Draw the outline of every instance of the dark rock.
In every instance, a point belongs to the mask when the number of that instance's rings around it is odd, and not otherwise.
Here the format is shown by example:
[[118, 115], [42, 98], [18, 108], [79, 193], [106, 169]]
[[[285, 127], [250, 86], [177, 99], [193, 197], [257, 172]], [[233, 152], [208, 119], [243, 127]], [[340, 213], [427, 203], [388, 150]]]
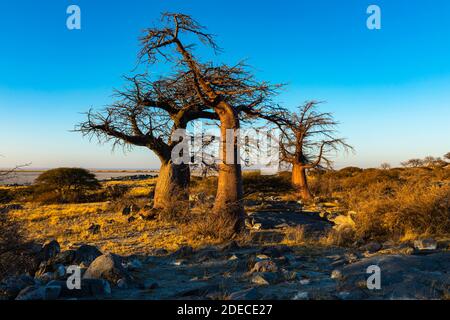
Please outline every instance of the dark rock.
[[140, 270], [144, 267], [143, 266], [142, 262], [139, 259], [135, 258], [137, 259], [133, 259], [127, 262], [126, 266], [128, 270], [135, 271]]
[[[341, 291], [352, 291], [356, 288], [360, 288], [369, 299], [442, 299], [450, 287], [450, 278], [448, 275], [450, 272], [450, 253], [446, 252], [432, 254], [419, 256], [413, 255], [379, 255], [359, 261], [343, 268], [342, 273], [345, 279], [341, 285]], [[368, 276], [367, 269], [370, 265], [375, 265], [379, 267], [381, 271], [381, 290], [368, 290], [366, 284]]]
[[77, 249], [75, 250], [72, 263], [78, 265], [82, 263], [86, 265], [90, 265], [95, 259], [102, 255], [102, 253], [97, 247], [89, 245], [82, 245]]
[[256, 288], [250, 288], [245, 290], [237, 291], [232, 293], [228, 296], [228, 300], [256, 300], [260, 298], [260, 294], [259, 296], [258, 291]]
[[359, 250], [370, 253], [374, 253], [379, 251], [382, 249], [382, 245], [380, 243], [376, 242], [371, 242], [367, 244], [359, 248], [361, 249]]
[[235, 241], [232, 241], [228, 243], [220, 248], [221, 251], [226, 252], [233, 252], [239, 250], [240, 248], [239, 244]]
[[134, 222], [134, 221], [137, 219], [133, 216], [130, 217], [126, 220], [130, 223]]
[[16, 296], [15, 300], [22, 300], [26, 301], [33, 300], [44, 300], [45, 298], [45, 287], [35, 286], [29, 286], [22, 290], [21, 290], [17, 297]]
[[168, 253], [169, 252], [165, 249], [163, 248], [160, 248], [156, 249], [153, 253], [154, 255], [159, 256], [167, 255]]
[[88, 232], [94, 235], [99, 234], [100, 232], [101, 226], [97, 224], [92, 224], [88, 229], [87, 228]]
[[73, 298], [94, 298], [108, 296], [111, 294], [111, 289], [110, 285], [108, 281], [103, 279], [81, 279], [81, 284], [80, 289], [69, 289], [65, 281], [60, 281], [54, 280], [47, 284], [47, 287], [57, 287], [61, 288], [60, 294], [60, 298], [66, 298], [64, 299]]
[[201, 250], [196, 254], [196, 261], [200, 262], [204, 262], [210, 260], [215, 259], [219, 257], [219, 255], [216, 249], [214, 248], [209, 248]]
[[173, 255], [178, 258], [189, 258], [194, 253], [194, 249], [190, 246], [181, 246], [176, 252], [175, 251]]
[[159, 287], [158, 283], [152, 280], [148, 279], [144, 281], [141, 286], [141, 289], [147, 290], [151, 290], [156, 289]]
[[113, 254], [104, 254], [95, 259], [90, 265], [86, 271], [83, 277], [85, 279], [104, 279], [109, 281], [115, 284], [119, 280], [123, 278], [130, 278], [129, 274], [123, 266], [121, 257]]
[[57, 256], [60, 252], [61, 251], [59, 243], [55, 240], [52, 240], [47, 242], [43, 245], [39, 255], [42, 260], [42, 261], [46, 261]]
[[144, 212], [139, 213], [139, 215], [143, 220], [147, 221], [151, 221], [157, 219], [159, 216], [159, 212], [161, 212], [157, 209], [152, 208], [148, 210], [147, 210]]
[[116, 284], [119, 289], [123, 289], [124, 290], [129, 288], [129, 286], [128, 281], [124, 278], [120, 279], [119, 279]]
[[267, 272], [264, 272], [260, 273], [256, 273], [252, 276], [251, 281], [253, 283], [259, 285], [266, 285], [275, 284], [281, 280], [281, 279], [277, 273]]
[[122, 211], [122, 215], [125, 215], [126, 216], [131, 214], [131, 206], [128, 206], [124, 207]]
[[433, 239], [429, 238], [430, 239], [423, 239], [414, 241], [414, 253], [417, 254], [424, 254], [435, 253], [437, 249], [438, 245], [437, 241]]
[[283, 256], [289, 253], [292, 253], [292, 249], [287, 246], [271, 246], [267, 247], [264, 247], [261, 251], [261, 253], [269, 256], [273, 258], [278, 258]]
[[256, 262], [252, 269], [250, 271], [251, 273], [256, 272], [276, 272], [278, 271], [278, 267], [277, 266], [273, 261], [269, 260], [264, 260]]
[[196, 288], [193, 288], [185, 290], [176, 295], [184, 298], [191, 297], [197, 297], [202, 298], [200, 297], [205, 297], [209, 294], [217, 292], [220, 288], [219, 285], [213, 285], [207, 284], [209, 285], [202, 285]]
[[59, 297], [61, 293], [62, 289], [60, 286], [49, 286], [47, 285], [44, 290], [45, 290], [45, 295], [44, 300], [57, 300]]
[[19, 294], [19, 292], [26, 288], [26, 287], [33, 286], [35, 283], [34, 279], [31, 276], [27, 275], [22, 275], [18, 276], [12, 276], [5, 279], [0, 283], [0, 292], [2, 296], [4, 296], [9, 299], [14, 298]]

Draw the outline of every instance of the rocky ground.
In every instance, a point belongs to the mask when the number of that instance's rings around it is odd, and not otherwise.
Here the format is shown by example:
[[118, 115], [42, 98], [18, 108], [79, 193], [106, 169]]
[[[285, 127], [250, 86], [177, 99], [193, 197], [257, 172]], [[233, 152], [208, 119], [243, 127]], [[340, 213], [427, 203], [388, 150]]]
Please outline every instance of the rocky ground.
[[[284, 204], [281, 208], [276, 201], [259, 209], [256, 202], [246, 225], [251, 230], [252, 240], [243, 245], [233, 242], [224, 245], [206, 247], [196, 250], [186, 245], [173, 253], [161, 248], [148, 255], [120, 256], [108, 253], [104, 254], [94, 246], [84, 245], [63, 252], [56, 241], [47, 242], [36, 253], [39, 264], [38, 271], [33, 275], [25, 274], [4, 279], [0, 285], [0, 294], [3, 299], [31, 300], [62, 299], [278, 299], [448, 299], [450, 290], [450, 254], [447, 242], [437, 242], [432, 239], [399, 245], [372, 243], [354, 249], [313, 245], [295, 246], [282, 244], [284, 228], [301, 226], [310, 234], [320, 235], [332, 227], [332, 222], [304, 209], [300, 214], [297, 203]], [[371, 290], [367, 289], [368, 266], [377, 265], [381, 271], [381, 290]], [[67, 281], [71, 265], [79, 266], [82, 274], [81, 289], [68, 290]]]

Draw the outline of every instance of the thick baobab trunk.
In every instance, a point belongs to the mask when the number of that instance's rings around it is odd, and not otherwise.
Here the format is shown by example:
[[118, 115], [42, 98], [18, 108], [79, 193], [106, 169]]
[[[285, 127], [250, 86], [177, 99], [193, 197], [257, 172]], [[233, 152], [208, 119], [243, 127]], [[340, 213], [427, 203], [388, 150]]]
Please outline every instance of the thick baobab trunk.
[[235, 232], [239, 232], [244, 225], [244, 210], [242, 202], [243, 195], [242, 172], [239, 157], [238, 138], [236, 129], [239, 129], [239, 119], [233, 108], [223, 103], [216, 109], [221, 123], [221, 152], [222, 161], [219, 165], [218, 186], [214, 208], [214, 212], [233, 224], [233, 228]]
[[298, 192], [300, 196], [303, 200], [310, 200], [312, 199], [312, 195], [309, 189], [308, 183], [307, 181], [306, 170], [304, 166], [302, 164], [298, 163], [294, 163], [293, 165], [292, 174], [292, 179], [291, 181], [293, 186]]
[[154, 200], [154, 208], [159, 209], [164, 209], [171, 205], [179, 203], [181, 207], [185, 201], [187, 203], [189, 199], [189, 193], [188, 191], [190, 179], [190, 172], [189, 165], [184, 164], [178, 165], [173, 164], [171, 160], [163, 162], [160, 169], [155, 189]]

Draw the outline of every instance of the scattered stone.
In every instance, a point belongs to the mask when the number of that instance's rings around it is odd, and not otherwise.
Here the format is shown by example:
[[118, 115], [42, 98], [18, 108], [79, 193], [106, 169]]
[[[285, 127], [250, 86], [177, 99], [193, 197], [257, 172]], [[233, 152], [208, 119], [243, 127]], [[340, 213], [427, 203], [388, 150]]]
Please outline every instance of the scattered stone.
[[176, 252], [175, 251], [173, 255], [178, 258], [186, 258], [190, 257], [194, 253], [194, 249], [190, 246], [182, 246]]
[[60, 252], [61, 251], [59, 243], [55, 240], [51, 240], [51, 241], [46, 242], [42, 247], [40, 254], [42, 261], [46, 261], [57, 256]]
[[44, 300], [45, 296], [45, 291], [44, 287], [36, 286], [28, 286], [19, 293], [15, 300], [21, 300], [25, 301], [34, 300]]
[[72, 263], [76, 264], [80, 265], [79, 264], [83, 263], [88, 266], [97, 258], [102, 255], [102, 253], [97, 247], [89, 245], [81, 245], [79, 248], [74, 251], [74, 256], [72, 262]]
[[414, 248], [419, 251], [433, 251], [437, 249], [437, 241], [433, 239], [429, 238], [430, 239], [423, 239], [414, 241]]
[[142, 285], [142, 289], [147, 290], [153, 290], [158, 288], [159, 287], [158, 283], [152, 280], [148, 279], [147, 281], [146, 279]]
[[92, 234], [93, 235], [99, 234], [100, 232], [101, 226], [97, 224], [93, 224], [88, 228], [88, 232]]
[[137, 219], [133, 216], [132, 216], [127, 219], [128, 223], [131, 223], [135, 221]]
[[128, 283], [126, 279], [122, 278], [123, 279], [119, 279], [116, 284], [119, 289], [128, 289]]
[[219, 249], [222, 251], [236, 251], [240, 249], [240, 247], [236, 241], [232, 241], [228, 243]]
[[230, 261], [238, 260], [239, 258], [235, 255], [234, 254], [229, 258], [227, 259]]
[[301, 285], [306, 285], [310, 284], [310, 280], [308, 279], [304, 279], [300, 280], [300, 282]]
[[51, 286], [47, 285], [45, 288], [45, 295], [44, 300], [57, 300], [60, 296], [62, 289], [60, 286]]
[[256, 257], [257, 260], [270, 260], [270, 257], [264, 254], [258, 254]]
[[35, 279], [44, 284], [45, 284], [55, 279], [55, 277], [54, 273], [50, 272], [45, 272], [45, 273], [37, 275], [35, 278]]
[[268, 285], [270, 284], [269, 281], [266, 280], [263, 276], [258, 274], [258, 275], [253, 276], [251, 280], [252, 283], [259, 285]]
[[293, 300], [307, 300], [309, 299], [309, 295], [308, 292], [298, 292], [293, 298]]
[[[343, 267], [342, 272], [345, 280], [340, 283], [340, 290], [347, 291], [352, 293], [352, 300], [355, 287], [361, 288], [366, 296], [363, 298], [390, 299], [443, 299], [450, 288], [450, 279], [448, 275], [450, 271], [450, 253], [446, 252], [424, 255], [378, 255], [358, 261], [359, 262]], [[381, 290], [376, 290], [372, 291], [368, 290], [366, 284], [368, 275], [367, 268], [374, 265], [378, 266], [381, 270]]]
[[339, 292], [337, 295], [339, 299], [344, 300], [348, 299], [350, 297], [351, 293], [346, 291], [342, 291], [344, 292]]
[[127, 261], [126, 267], [127, 269], [133, 271], [140, 270], [144, 267], [143, 266], [142, 262], [138, 259], [134, 259], [128, 262]]
[[125, 206], [122, 211], [122, 215], [126, 216], [131, 214], [131, 206]]
[[341, 271], [336, 269], [332, 271], [331, 275], [331, 279], [334, 279], [339, 280], [343, 279], [343, 275]]
[[109, 282], [103, 279], [82, 279], [80, 289], [69, 289], [67, 286], [66, 281], [56, 280], [52, 281], [46, 285], [49, 287], [59, 287], [61, 291], [60, 290], [59, 298], [67, 299], [74, 298], [96, 298], [108, 296], [111, 294], [111, 288]]
[[382, 245], [380, 243], [376, 242], [371, 242], [367, 244], [361, 247], [360, 246], [360, 250], [366, 252], [371, 253], [369, 254], [375, 253], [381, 250], [382, 249]]
[[229, 295], [227, 299], [230, 300], [256, 300], [260, 297], [256, 288], [253, 287], [248, 289], [234, 292]]
[[290, 247], [282, 245], [278, 246], [268, 246], [263, 248], [261, 252], [261, 253], [269, 256], [273, 258], [276, 258], [281, 257], [287, 254], [292, 253], [292, 249]]
[[355, 253], [349, 252], [350, 253], [346, 253], [345, 252], [344, 257], [348, 264], [349, 262], [350, 264], [355, 262], [358, 261], [359, 258], [358, 257]]
[[25, 274], [24, 275], [16, 276], [12, 276], [5, 279], [0, 283], [0, 292], [2, 296], [4, 296], [9, 299], [14, 298], [18, 295], [20, 291], [21, 291], [27, 287], [34, 285], [35, 283], [34, 279], [30, 276]]
[[184, 290], [177, 294], [178, 297], [186, 298], [187, 297], [194, 297], [196, 298], [201, 297], [205, 297], [210, 294], [214, 293], [220, 290], [220, 289], [219, 285], [212, 284], [208, 284], [206, 285], [202, 285], [196, 288]]
[[264, 260], [256, 262], [253, 268], [250, 272], [252, 273], [257, 272], [276, 272], [278, 271], [278, 267], [277, 266], [273, 261], [269, 260]]
[[55, 274], [58, 279], [61, 278], [63, 278], [66, 274], [66, 267], [65, 269], [64, 265], [58, 265], [56, 269]]
[[168, 253], [169, 252], [165, 249], [163, 248], [159, 248], [157, 249], [152, 253], [157, 256], [167, 255]]
[[83, 277], [85, 279], [103, 279], [116, 283], [119, 279], [126, 278], [128, 279], [129, 277], [128, 273], [122, 264], [122, 258], [117, 255], [108, 253], [98, 257], [91, 263], [89, 267], [86, 271]]
[[151, 221], [156, 219], [160, 216], [159, 215], [160, 210], [153, 208], [150, 209], [143, 213], [139, 213], [140, 218], [146, 221]]

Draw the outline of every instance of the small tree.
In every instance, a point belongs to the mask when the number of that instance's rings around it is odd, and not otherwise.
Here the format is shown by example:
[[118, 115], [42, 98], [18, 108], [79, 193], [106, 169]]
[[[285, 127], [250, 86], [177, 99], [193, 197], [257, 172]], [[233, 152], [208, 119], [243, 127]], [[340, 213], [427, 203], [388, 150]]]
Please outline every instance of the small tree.
[[37, 178], [35, 183], [38, 190], [42, 192], [56, 192], [59, 201], [66, 202], [72, 199], [77, 199], [85, 193], [85, 191], [98, 189], [100, 185], [94, 174], [90, 173], [88, 170], [80, 168], [59, 168], [55, 169], [49, 170], [43, 173]]
[[424, 161], [420, 159], [412, 159], [405, 161], [400, 164], [404, 167], [415, 168], [420, 167], [424, 165]]
[[242, 174], [241, 166], [238, 160], [239, 154], [237, 131], [241, 126], [240, 116], [241, 112], [249, 113], [263, 104], [273, 91], [274, 87], [265, 82], [256, 81], [251, 73], [246, 70], [243, 64], [232, 66], [225, 65], [215, 66], [211, 63], [204, 63], [194, 55], [193, 46], [188, 41], [195, 39], [217, 51], [217, 47], [212, 35], [206, 33], [205, 28], [199, 24], [188, 15], [173, 13], [167, 13], [162, 16], [163, 26], [147, 29], [141, 40], [143, 47], [140, 58], [152, 64], [159, 59], [173, 63], [190, 75], [190, 89], [201, 102], [215, 113], [220, 122], [221, 141], [219, 154], [222, 160], [218, 167], [218, 188], [213, 212], [218, 216], [223, 216], [232, 223], [234, 231], [239, 231], [244, 225], [244, 218]]
[[386, 170], [390, 169], [391, 167], [392, 166], [388, 163], [382, 163], [380, 166], [381, 169]]
[[311, 101], [300, 107], [298, 113], [285, 114], [285, 124], [281, 129], [280, 149], [281, 153], [281, 161], [288, 163], [292, 166], [292, 184], [298, 191], [301, 198], [305, 200], [310, 200], [312, 195], [308, 186], [306, 170], [323, 167], [328, 168], [332, 167], [333, 162], [330, 156], [332, 152], [336, 152], [340, 149], [348, 150], [353, 148], [346, 143], [344, 139], [336, 137], [336, 126], [339, 124], [334, 119], [331, 113], [321, 113], [317, 111], [317, 102]]
[[450, 152], [449, 152], [444, 155], [444, 159], [448, 160], [449, 162], [450, 160]]

